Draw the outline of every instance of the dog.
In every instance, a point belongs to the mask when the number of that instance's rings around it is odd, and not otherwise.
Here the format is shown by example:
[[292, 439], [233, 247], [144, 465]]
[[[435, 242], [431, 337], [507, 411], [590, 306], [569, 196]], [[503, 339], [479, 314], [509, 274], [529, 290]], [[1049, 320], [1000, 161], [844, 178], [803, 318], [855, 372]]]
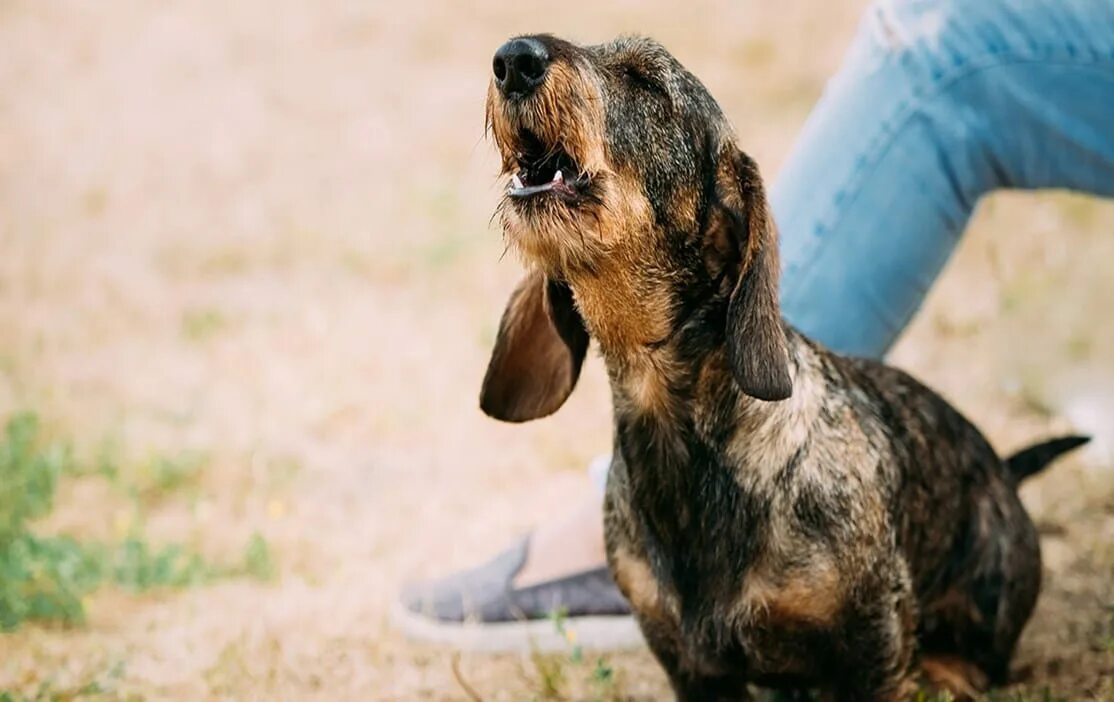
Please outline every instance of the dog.
[[486, 103], [486, 126], [498, 148], [508, 188], [497, 210], [506, 240], [530, 271], [509, 298], [481, 390], [481, 409], [495, 418], [518, 423], [556, 412], [573, 390], [591, 339], [596, 340], [607, 367], [614, 405], [614, 453], [603, 506], [609, 567], [680, 700], [747, 699], [749, 684], [798, 691], [818, 689], [826, 699], [853, 702], [898, 700], [912, 693], [920, 676], [962, 698], [1007, 680], [1012, 653], [1037, 599], [1042, 575], [1038, 536], [1017, 495], [1017, 483], [1087, 438], [1069, 437], [1039, 444], [1003, 462], [976, 428], [939, 396], [903, 372], [872, 361], [837, 356], [789, 327], [780, 316], [778, 239], [756, 163], [740, 150], [723, 112], [699, 80], [653, 40], [633, 37], [585, 47], [549, 35], [517, 36], [497, 50]]

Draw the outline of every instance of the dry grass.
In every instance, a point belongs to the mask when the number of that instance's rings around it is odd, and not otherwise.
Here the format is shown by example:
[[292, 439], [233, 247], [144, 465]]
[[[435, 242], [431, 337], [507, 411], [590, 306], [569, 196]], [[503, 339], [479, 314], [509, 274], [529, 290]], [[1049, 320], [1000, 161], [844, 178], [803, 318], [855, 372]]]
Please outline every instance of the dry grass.
[[[33, 408], [91, 456], [108, 443], [136, 466], [150, 456], [198, 452], [207, 458], [187, 494], [152, 500], [145, 524], [151, 539], [187, 543], [216, 562], [236, 558], [257, 531], [272, 546], [281, 571], [274, 585], [238, 579], [178, 592], [134, 595], [107, 589], [88, 601], [88, 623], [70, 631], [30, 625], [0, 639], [0, 691], [162, 699], [463, 699], [462, 677], [486, 700], [660, 698], [665, 682], [645, 652], [594, 659], [465, 655], [454, 669], [450, 652], [405, 643], [386, 623], [387, 606], [401, 578], [465, 565], [561, 506], [583, 489], [582, 465], [609, 446], [607, 391], [598, 361], [559, 416], [531, 426], [503, 426], [480, 416], [476, 396], [495, 322], [518, 271], [487, 221], [496, 199], [494, 150], [482, 142], [482, 100], [490, 53], [515, 31], [548, 30], [589, 41], [632, 30], [658, 37], [709, 84], [735, 122], [749, 151], [773, 174], [850, 37], [862, 2], [565, 3], [545, 10], [519, 3], [95, 3], [0, 0], [0, 415]], [[1026, 487], [1025, 496], [1046, 534], [1046, 592], [1019, 655], [1033, 698], [1111, 699], [1114, 503], [1111, 474], [1114, 337], [1106, 295], [1113, 294], [1114, 206], [1063, 195], [1008, 195], [991, 199], [894, 359], [946, 393], [1005, 450], [1073, 424], [1106, 432], [1106, 444]], [[47, 528], [66, 533], [111, 533], [114, 503], [96, 490], [66, 486]]]

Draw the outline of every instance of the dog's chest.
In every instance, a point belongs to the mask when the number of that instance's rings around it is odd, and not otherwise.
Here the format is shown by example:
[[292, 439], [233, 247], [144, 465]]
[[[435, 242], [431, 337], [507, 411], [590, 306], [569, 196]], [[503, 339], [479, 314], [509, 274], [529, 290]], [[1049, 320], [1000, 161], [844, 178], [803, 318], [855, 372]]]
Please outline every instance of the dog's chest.
[[750, 670], [756, 675], [807, 678], [812, 674], [817, 648], [841, 613], [845, 600], [840, 557], [852, 542], [839, 505], [856, 504], [863, 487], [855, 476], [831, 480], [838, 464], [815, 452], [805, 442], [814, 423], [816, 393], [805, 393], [805, 386], [796, 400], [752, 417], [737, 411], [729, 396], [722, 403], [710, 402], [711, 390], [697, 392], [698, 400], [674, 417], [617, 404], [617, 435], [621, 460], [613, 467], [608, 499], [616, 506], [608, 536], [614, 576], [641, 619], [645, 632], [693, 668], [711, 671]]
[[[699, 444], [694, 442], [684, 473], [646, 462], [621, 466], [612, 499], [622, 503], [618, 512], [629, 518], [633, 538], [609, 538], [616, 580], [638, 615], [648, 636], [658, 637], [693, 669], [722, 670], [748, 669], [759, 675], [810, 678], [813, 664], [808, 652], [838, 616], [844, 600], [838, 566], [830, 554], [809, 547], [809, 536], [800, 530], [793, 510], [800, 494], [796, 491], [771, 492], [768, 485], [740, 483], [734, 471], [699, 453]], [[640, 459], [636, 452], [624, 452], [627, 462]]]
[[[843, 606], [844, 596], [836, 567], [821, 561], [799, 561], [793, 569], [771, 564], [777, 559], [763, 555], [739, 574], [709, 573], [683, 583], [654, 575], [650, 554], [625, 547], [616, 550], [612, 563], [617, 583], [630, 600], [648, 636], [658, 639], [655, 646], [665, 646], [690, 669], [714, 673], [745, 669], [757, 677], [810, 679], [818, 673], [815, 667], [818, 656], [812, 653], [817, 641], [827, 634]], [[719, 584], [708, 587], [692, 586], [696, 580]]]

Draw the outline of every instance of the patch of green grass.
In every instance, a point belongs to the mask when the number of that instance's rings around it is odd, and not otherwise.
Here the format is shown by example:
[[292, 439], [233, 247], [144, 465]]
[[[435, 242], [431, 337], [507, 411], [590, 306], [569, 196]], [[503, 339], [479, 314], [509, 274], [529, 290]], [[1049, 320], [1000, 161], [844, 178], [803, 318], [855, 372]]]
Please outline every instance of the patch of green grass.
[[[154, 546], [144, 536], [141, 524], [135, 525], [126, 539], [113, 543], [85, 541], [68, 536], [42, 536], [34, 532], [32, 523], [50, 513], [60, 478], [76, 475], [119, 481], [123, 473], [103, 458], [91, 471], [75, 466], [70, 449], [65, 444], [44, 442], [36, 416], [22, 413], [9, 419], [0, 438], [0, 631], [10, 631], [27, 621], [76, 625], [85, 620], [85, 598], [103, 585], [114, 585], [133, 593], [162, 588], [182, 588], [206, 583], [220, 577], [248, 576], [266, 581], [276, 578], [277, 569], [270, 547], [259, 533], [247, 543], [242, 564], [221, 567], [208, 563], [198, 553], [177, 544]], [[149, 464], [144, 484], [128, 488], [136, 502], [143, 490], [160, 491], [175, 490], [194, 476], [197, 462], [156, 459]]]
[[271, 582], [277, 578], [278, 570], [270, 545], [262, 534], [255, 532], [250, 538], [244, 550], [242, 569], [243, 573], [263, 582]]
[[83, 598], [102, 582], [103, 574], [99, 557], [75, 541], [65, 537], [41, 538], [25, 533], [0, 544], [0, 631], [11, 631], [25, 621], [49, 621], [69, 625], [79, 623], [84, 620]]
[[550, 612], [549, 617], [556, 630], [569, 644], [568, 652], [544, 654], [536, 650], [532, 651], [531, 658], [537, 677], [537, 692], [542, 699], [565, 699], [571, 683], [570, 676], [575, 675], [591, 693], [587, 699], [598, 701], [622, 699], [620, 677], [606, 656], [599, 656], [590, 662], [586, 659], [582, 646], [578, 644], [575, 629], [569, 626], [566, 609], [562, 607]]
[[86, 466], [72, 465], [66, 472], [86, 477], [100, 477], [105, 479], [113, 486], [136, 501], [149, 505], [184, 491], [196, 495], [200, 490], [200, 483], [204, 469], [209, 465], [209, 456], [203, 452], [195, 450], [187, 450], [174, 455], [154, 454], [141, 461], [127, 460], [117, 438], [110, 438], [102, 442], [90, 464]]
[[59, 445], [40, 448], [36, 441], [39, 430], [39, 420], [32, 414], [21, 414], [11, 418], [6, 424], [0, 444], [0, 544], [8, 543], [23, 533], [28, 521], [47, 514], [52, 508], [57, 479], [71, 462], [70, 452]]
[[219, 310], [212, 308], [189, 309], [183, 313], [181, 325], [183, 335], [189, 340], [199, 342], [206, 341], [225, 329], [228, 325], [228, 320]]
[[1068, 338], [1066, 342], [1065, 349], [1067, 357], [1073, 361], [1081, 361], [1089, 359], [1093, 353], [1095, 345], [1095, 340], [1089, 331], [1075, 330]]
[[0, 441], [0, 630], [10, 630], [26, 619], [49, 619], [69, 623], [79, 620], [83, 614], [81, 598], [96, 580], [96, 564], [73, 540], [62, 538], [39, 539], [28, 531], [29, 522], [50, 513], [58, 479], [70, 461], [69, 452], [58, 446], [38, 447], [39, 424], [37, 417], [23, 413], [8, 420]]
[[619, 699], [620, 695], [617, 672], [605, 656], [597, 658], [592, 668], [590, 681], [597, 699], [602, 700]]
[[531, 660], [537, 676], [537, 692], [542, 699], [554, 700], [563, 698], [566, 685], [566, 676], [563, 657], [558, 654], [547, 654], [535, 650], [531, 652]]
[[208, 463], [208, 458], [203, 453], [188, 451], [174, 456], [156, 455], [139, 464], [125, 475], [121, 475], [119, 470], [115, 470], [115, 482], [140, 500], [150, 503], [167, 496], [184, 490], [197, 491], [203, 469]]
[[206, 583], [221, 574], [221, 570], [206, 563], [201, 556], [178, 545], [154, 547], [141, 537], [130, 537], [114, 548], [102, 550], [100, 559], [105, 569], [105, 579], [131, 592], [140, 592], [160, 588], [182, 588]]
[[125, 666], [121, 661], [105, 669], [89, 671], [80, 671], [75, 675], [66, 675], [64, 681], [55, 673], [48, 673], [42, 680], [33, 675], [18, 688], [8, 689], [0, 689], [0, 702], [57, 702], [73, 700], [94, 700], [101, 699], [124, 700], [141, 699], [134, 695], [121, 695], [117, 689], [119, 681], [123, 676]]

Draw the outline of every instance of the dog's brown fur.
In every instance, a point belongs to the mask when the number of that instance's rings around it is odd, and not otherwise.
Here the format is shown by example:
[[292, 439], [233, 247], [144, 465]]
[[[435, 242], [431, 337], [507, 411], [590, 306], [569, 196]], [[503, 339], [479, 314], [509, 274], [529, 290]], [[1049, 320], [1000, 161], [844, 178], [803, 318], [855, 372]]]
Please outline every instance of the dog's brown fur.
[[784, 325], [779, 313], [777, 237], [756, 165], [736, 147], [731, 129], [705, 88], [658, 44], [639, 38], [586, 47], [539, 35], [550, 60], [544, 80], [531, 95], [503, 96], [494, 83], [488, 93], [487, 124], [501, 152], [504, 173], [541, 172], [554, 154], [574, 165], [571, 193], [508, 197], [499, 207], [507, 241], [533, 271], [514, 294], [503, 319], [480, 401], [486, 413], [518, 422], [553, 413], [572, 390], [591, 336], [597, 340], [608, 368], [615, 406], [615, 451], [604, 505], [609, 564], [680, 699], [745, 699], [747, 682], [796, 689], [816, 687], [838, 701], [894, 700], [909, 692], [918, 654], [930, 679], [962, 697], [1006, 678], [1011, 654], [1040, 590], [1040, 559], [1036, 533], [1016, 495], [1016, 482], [1079, 441], [1055, 442], [1003, 463], [976, 429], [934, 393], [897, 369], [832, 354]]

